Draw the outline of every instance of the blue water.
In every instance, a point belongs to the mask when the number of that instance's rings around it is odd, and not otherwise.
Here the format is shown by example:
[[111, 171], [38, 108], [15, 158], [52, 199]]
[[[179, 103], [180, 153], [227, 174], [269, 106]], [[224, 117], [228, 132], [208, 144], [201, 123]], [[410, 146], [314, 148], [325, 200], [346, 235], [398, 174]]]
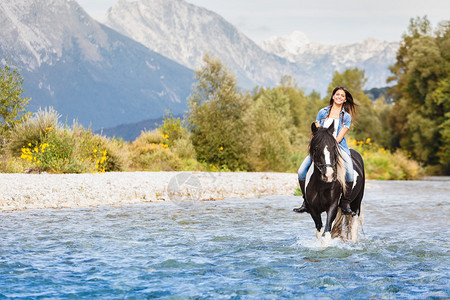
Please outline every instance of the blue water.
[[364, 200], [364, 236], [360, 229], [360, 240], [356, 243], [333, 240], [328, 248], [321, 248], [315, 238], [314, 225], [309, 215], [292, 213], [292, 208], [300, 204], [300, 197], [263, 197], [255, 199], [229, 199], [217, 201], [174, 203], [152, 203], [139, 205], [82, 209], [43, 210], [22, 211], [0, 214], [0, 297], [39, 298], [149, 298], [158, 297], [178, 299], [201, 298], [225, 299], [318, 298], [331, 299], [342, 298], [412, 298], [450, 298], [449, 277], [449, 238], [450, 182], [429, 181], [411, 182], [383, 182], [369, 181]]

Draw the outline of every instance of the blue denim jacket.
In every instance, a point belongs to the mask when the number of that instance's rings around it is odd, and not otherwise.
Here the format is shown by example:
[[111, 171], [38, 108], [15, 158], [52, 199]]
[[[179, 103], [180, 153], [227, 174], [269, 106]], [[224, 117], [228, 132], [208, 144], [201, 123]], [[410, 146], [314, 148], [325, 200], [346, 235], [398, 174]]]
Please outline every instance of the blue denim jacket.
[[[339, 117], [339, 125], [337, 131], [338, 135], [343, 126], [349, 128], [350, 128], [351, 124], [351, 115], [344, 110], [343, 106]], [[322, 127], [328, 115], [331, 108], [331, 106], [327, 106], [319, 110], [316, 120], [316, 122], [320, 124]], [[350, 155], [350, 151], [346, 141], [345, 136], [344, 137], [340, 143], [339, 143], [342, 148]]]

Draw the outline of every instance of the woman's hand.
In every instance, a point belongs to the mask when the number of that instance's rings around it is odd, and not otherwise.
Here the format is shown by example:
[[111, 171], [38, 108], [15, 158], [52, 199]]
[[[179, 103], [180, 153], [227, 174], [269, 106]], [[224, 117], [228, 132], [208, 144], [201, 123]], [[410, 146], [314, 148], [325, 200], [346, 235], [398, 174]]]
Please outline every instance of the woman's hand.
[[341, 142], [345, 135], [349, 130], [350, 129], [346, 127], [342, 127], [342, 128], [339, 133], [337, 137], [336, 136], [336, 140], [339, 144]]

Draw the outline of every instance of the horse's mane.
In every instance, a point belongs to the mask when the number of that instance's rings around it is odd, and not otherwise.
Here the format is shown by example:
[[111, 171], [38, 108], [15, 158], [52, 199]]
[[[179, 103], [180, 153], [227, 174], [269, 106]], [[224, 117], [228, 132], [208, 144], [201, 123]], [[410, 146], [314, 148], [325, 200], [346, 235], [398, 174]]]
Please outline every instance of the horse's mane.
[[318, 149], [324, 149], [327, 145], [329, 152], [333, 151], [337, 158], [337, 179], [340, 183], [343, 189], [344, 194], [345, 192], [345, 172], [346, 174], [345, 162], [339, 150], [339, 145], [334, 137], [327, 128], [319, 127], [315, 133], [313, 134], [313, 138], [311, 139], [309, 149], [311, 160], [313, 160], [314, 156], [314, 152]]

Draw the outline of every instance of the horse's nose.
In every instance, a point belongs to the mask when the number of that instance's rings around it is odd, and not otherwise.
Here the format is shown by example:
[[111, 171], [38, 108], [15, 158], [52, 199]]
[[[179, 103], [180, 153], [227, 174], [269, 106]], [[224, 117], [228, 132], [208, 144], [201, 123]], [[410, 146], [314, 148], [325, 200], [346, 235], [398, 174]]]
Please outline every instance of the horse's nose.
[[325, 178], [326, 176], [326, 181], [328, 182], [332, 182], [334, 178], [333, 169], [334, 168], [328, 167], [326, 169]]

